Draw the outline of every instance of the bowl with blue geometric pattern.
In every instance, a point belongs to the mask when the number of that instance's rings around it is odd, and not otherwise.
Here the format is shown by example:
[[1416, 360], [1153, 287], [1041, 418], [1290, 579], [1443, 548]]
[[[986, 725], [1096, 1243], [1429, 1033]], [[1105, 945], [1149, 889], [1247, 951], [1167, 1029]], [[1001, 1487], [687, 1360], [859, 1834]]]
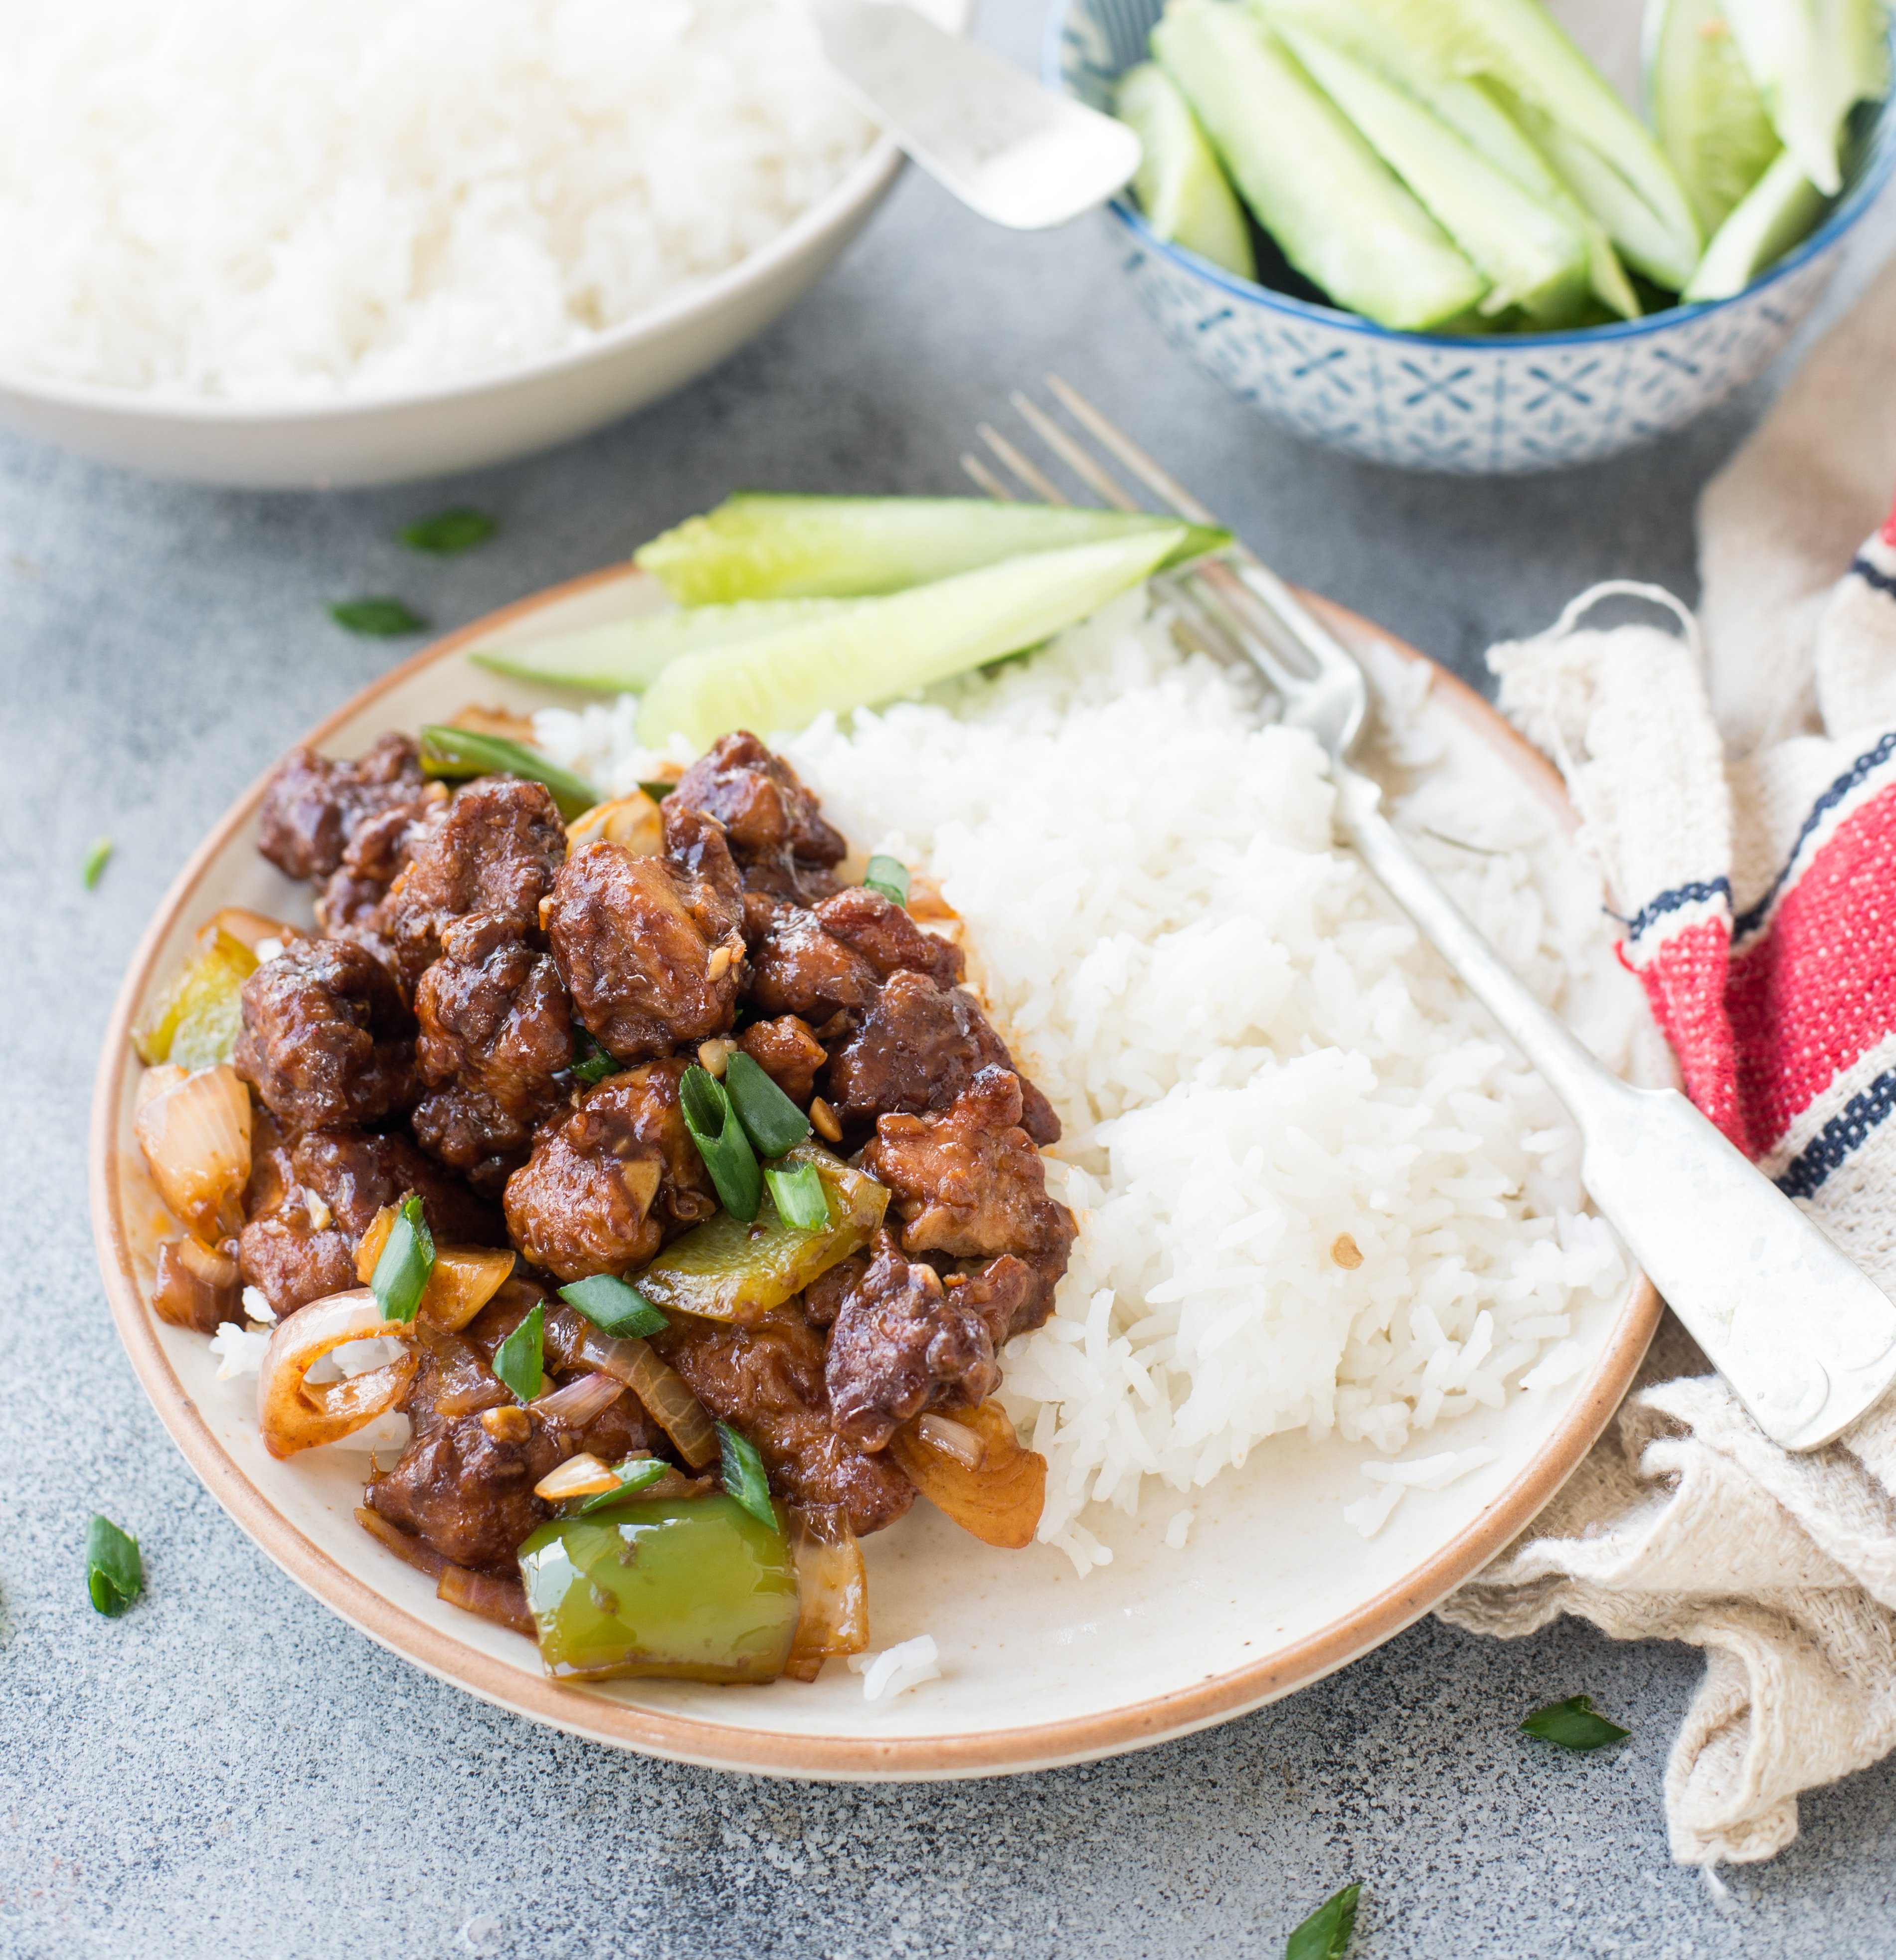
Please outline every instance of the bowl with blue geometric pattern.
[[[1815, 305], [1837, 270], [1847, 234], [1884, 186], [1896, 161], [1896, 112], [1886, 103], [1856, 145], [1842, 192], [1816, 231], [1743, 291], [1723, 301], [1672, 307], [1634, 320], [1556, 332], [1476, 336], [1392, 331], [1301, 293], [1244, 279], [1153, 234], [1128, 196], [1109, 206], [1124, 271], [1168, 340], [1257, 411], [1302, 437], [1371, 462], [1421, 471], [1481, 476], [1547, 471], [1607, 458], [1678, 430], [1758, 377]], [[1110, 111], [1116, 78], [1143, 59], [1163, 0], [1061, 0], [1051, 18], [1043, 65], [1048, 83], [1096, 108]]]

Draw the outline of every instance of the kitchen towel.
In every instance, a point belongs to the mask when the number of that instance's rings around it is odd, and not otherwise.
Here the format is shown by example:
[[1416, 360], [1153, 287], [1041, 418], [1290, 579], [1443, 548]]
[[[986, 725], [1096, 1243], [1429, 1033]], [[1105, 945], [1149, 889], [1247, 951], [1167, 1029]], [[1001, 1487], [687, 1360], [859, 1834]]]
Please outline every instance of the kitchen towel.
[[[1896, 1293], [1896, 269], [1890, 269], [1809, 359], [1754, 435], [1707, 488], [1698, 508], [1702, 599], [1697, 618], [1646, 587], [1599, 588], [1538, 638], [1492, 650], [1503, 709], [1560, 764], [1621, 918], [1621, 956], [1640, 978], [1693, 1099], [1885, 1288]], [[1665, 1795], [1674, 1857], [1699, 1866], [1769, 1858], [1797, 1834], [1799, 1795], [1896, 1749], [1896, 1397], [1823, 1450], [1792, 1456], [1764, 1439], [1669, 1316], [1630, 1395], [1572, 1481], [1506, 1553], [1439, 1609], [1453, 1624], [1516, 1635], [1573, 1612], [1619, 1638], [1675, 1638], [1704, 1648], [1707, 1668], [1669, 1761]], [[1590, 628], [1585, 620], [1602, 597], [1659, 599], [1652, 623]]]

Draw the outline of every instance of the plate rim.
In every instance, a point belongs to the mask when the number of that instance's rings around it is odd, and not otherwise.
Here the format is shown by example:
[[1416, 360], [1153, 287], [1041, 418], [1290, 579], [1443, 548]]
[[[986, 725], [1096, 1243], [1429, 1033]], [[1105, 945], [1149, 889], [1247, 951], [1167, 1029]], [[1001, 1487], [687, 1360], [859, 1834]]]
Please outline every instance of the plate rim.
[[[234, 1521], [280, 1570], [358, 1631], [434, 1676], [496, 1706], [591, 1741], [714, 1769], [825, 1781], [928, 1780], [1034, 1771], [1150, 1746], [1242, 1715], [1335, 1672], [1400, 1633], [1500, 1553], [1576, 1470], [1624, 1397], [1659, 1323], [1662, 1303], [1649, 1281], [1635, 1268], [1588, 1385], [1518, 1476], [1462, 1531], [1397, 1583], [1274, 1656], [1148, 1700], [1082, 1717], [965, 1734], [894, 1736], [798, 1733], [712, 1723], [590, 1695], [523, 1672], [422, 1621], [363, 1583], [278, 1513], [214, 1434], [172, 1367], [135, 1277], [118, 1177], [116, 1131], [132, 1049], [130, 1028], [164, 942], [216, 858], [259, 806], [267, 768], [226, 810], [170, 883], [132, 954], [107, 1023], [95, 1080], [87, 1149], [87, 1179], [95, 1246], [116, 1330], [155, 1412], [194, 1473]], [[1406, 661], [1424, 663], [1445, 707], [1511, 756], [1523, 776], [1572, 823], [1575, 816], [1557, 770], [1475, 691], [1439, 663], [1350, 609], [1306, 591], [1300, 596], [1349, 638], [1373, 638]], [[317, 748], [381, 697], [465, 648], [543, 609], [641, 573], [622, 563], [543, 589], [440, 638], [356, 692], [299, 739]]]

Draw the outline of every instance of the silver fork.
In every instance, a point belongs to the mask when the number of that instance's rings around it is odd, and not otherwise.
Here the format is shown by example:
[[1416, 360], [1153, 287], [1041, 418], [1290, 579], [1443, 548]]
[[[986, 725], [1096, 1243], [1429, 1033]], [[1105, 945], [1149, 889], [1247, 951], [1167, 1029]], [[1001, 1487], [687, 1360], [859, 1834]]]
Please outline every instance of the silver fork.
[[[1287, 585], [1240, 544], [1156, 580], [1198, 644], [1255, 663], [1280, 699], [1283, 721], [1312, 733], [1329, 756], [1341, 835], [1557, 1094], [1581, 1131], [1584, 1188], [1765, 1433], [1789, 1450], [1809, 1450], [1831, 1440], [1896, 1382], [1896, 1307], [1822, 1230], [1677, 1091], [1636, 1089], [1607, 1070], [1529, 991], [1424, 867], [1383, 813], [1380, 788], [1351, 764], [1368, 708], [1367, 679], [1357, 662]], [[1051, 375], [1047, 383], [1068, 423], [1018, 392], [1012, 404], [1052, 455], [1102, 502], [1126, 511], [1145, 508], [1108, 464], [1118, 463], [1165, 510], [1197, 523], [1216, 524], [1215, 517], [1071, 386]], [[1017, 445], [985, 423], [978, 432], [992, 456], [1032, 497], [1062, 504], [1074, 501]], [[1011, 500], [1018, 494], [981, 457], [969, 453], [962, 464], [987, 493]]]

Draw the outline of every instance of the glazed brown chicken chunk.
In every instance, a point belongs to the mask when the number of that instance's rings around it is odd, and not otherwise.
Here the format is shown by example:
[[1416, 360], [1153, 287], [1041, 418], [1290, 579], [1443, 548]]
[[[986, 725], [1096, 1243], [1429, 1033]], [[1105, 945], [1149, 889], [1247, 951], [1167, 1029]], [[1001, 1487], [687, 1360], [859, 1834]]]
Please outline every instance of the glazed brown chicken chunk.
[[326, 879], [342, 867], [348, 845], [363, 824], [392, 812], [419, 806], [428, 791], [415, 744], [406, 737], [392, 733], [383, 737], [364, 756], [353, 762], [332, 761], [304, 747], [294, 749], [279, 763], [266, 784], [259, 816], [259, 852], [294, 879]]
[[826, 1064], [828, 1055], [806, 1022], [792, 1013], [753, 1023], [738, 1036], [738, 1045], [794, 1102], [806, 1109], [813, 1096], [816, 1075]]
[[857, 1023], [876, 996], [880, 981], [874, 969], [863, 956], [824, 931], [816, 914], [802, 907], [773, 903], [766, 925], [753, 947], [751, 999], [756, 1010], [767, 1016], [795, 1015], [816, 1029], [845, 1031]]
[[816, 905], [813, 916], [825, 932], [866, 959], [880, 980], [887, 980], [900, 971], [924, 974], [943, 988], [958, 987], [965, 974], [965, 958], [958, 947], [919, 928], [905, 909], [879, 892], [864, 886], [845, 889]]
[[277, 1118], [291, 1128], [379, 1122], [406, 1109], [415, 1099], [414, 1022], [387, 971], [367, 951], [345, 940], [311, 938], [295, 940], [277, 957], [261, 965], [244, 982], [241, 996], [242, 1027], [234, 1048], [234, 1066]]
[[455, 923], [477, 914], [495, 922], [508, 936], [533, 943], [539, 939], [541, 902], [549, 896], [566, 857], [566, 832], [551, 794], [539, 784], [498, 776], [477, 779], [457, 791], [444, 819], [428, 829], [388, 896], [385, 931], [402, 984], [412, 991], [428, 966], [442, 955], [444, 936]]
[[731, 1026], [747, 970], [734, 908], [721, 937], [704, 929], [725, 918], [714, 891], [666, 858], [635, 855], [618, 845], [594, 842], [577, 852], [559, 873], [547, 913], [548, 935], [581, 1022], [605, 1048], [621, 1062], [635, 1062], [719, 1035]]
[[508, 1226], [514, 1242], [528, 1259], [565, 1284], [599, 1273], [622, 1274], [649, 1262], [670, 1235], [712, 1214], [717, 1208], [714, 1188], [684, 1123], [677, 1094], [689, 1059], [676, 1058], [649, 1063], [612, 1077], [583, 1094], [569, 1112], [540, 1128], [528, 1163], [507, 1180], [505, 1199]]
[[838, 889], [830, 869], [847, 854], [846, 841], [822, 817], [816, 800], [804, 788], [791, 766], [747, 730], [721, 737], [707, 755], [689, 768], [664, 803], [668, 814], [673, 807], [703, 810], [718, 820], [749, 889], [803, 903], [813, 902]]

